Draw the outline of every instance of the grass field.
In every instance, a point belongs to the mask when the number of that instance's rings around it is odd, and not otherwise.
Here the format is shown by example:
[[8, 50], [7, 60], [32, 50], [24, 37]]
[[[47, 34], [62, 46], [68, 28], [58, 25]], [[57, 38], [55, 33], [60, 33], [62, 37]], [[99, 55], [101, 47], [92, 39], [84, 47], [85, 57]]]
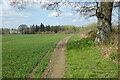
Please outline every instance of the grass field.
[[67, 45], [67, 49], [65, 53], [66, 57], [66, 63], [67, 67], [66, 65], [67, 70], [66, 71], [65, 78], [117, 78], [118, 76], [118, 65], [114, 63], [111, 59], [104, 59], [101, 55], [101, 51], [98, 47], [94, 48], [93, 49], [94, 44], [92, 39], [88, 38], [87, 39], [83, 39], [79, 40], [81, 39], [76, 35], [75, 35], [68, 41]]
[[2, 79], [2, 35], [0, 33], [0, 79]]
[[[54, 49], [55, 46], [59, 40], [64, 39], [62, 38], [69, 36], [66, 34], [41, 34], [39, 35], [35, 34], [32, 34], [28, 35], [3, 35], [2, 38], [2, 74], [3, 78], [24, 78], [28, 77], [30, 73], [33, 69], [34, 67], [40, 60], [45, 54], [48, 51], [48, 49], [50, 54], [45, 57], [45, 58], [38, 68], [39, 70], [36, 70], [35, 74], [36, 73], [37, 75], [37, 71], [38, 72], [40, 76], [40, 74], [43, 70], [45, 67], [50, 57], [50, 55]], [[42, 71], [40, 72], [38, 71]]]

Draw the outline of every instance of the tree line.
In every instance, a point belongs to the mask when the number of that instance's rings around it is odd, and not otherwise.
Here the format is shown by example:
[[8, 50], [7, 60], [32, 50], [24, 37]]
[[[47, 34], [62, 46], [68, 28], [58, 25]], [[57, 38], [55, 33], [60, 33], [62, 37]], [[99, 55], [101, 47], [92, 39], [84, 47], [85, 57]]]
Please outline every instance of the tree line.
[[26, 34], [36, 34], [39, 33], [37, 34], [45, 33], [49, 33], [47, 34], [52, 33], [68, 33], [66, 34], [71, 33], [79, 32], [77, 31], [79, 30], [78, 27], [73, 26], [69, 25], [62, 26], [58, 25], [59, 26], [54, 26], [46, 25], [46, 26], [42, 23], [39, 25], [34, 25], [34, 24], [29, 27], [25, 24], [21, 24], [18, 28], [19, 29], [3, 29], [2, 27], [2, 34], [8, 34], [13, 33], [13, 34], [17, 33]]

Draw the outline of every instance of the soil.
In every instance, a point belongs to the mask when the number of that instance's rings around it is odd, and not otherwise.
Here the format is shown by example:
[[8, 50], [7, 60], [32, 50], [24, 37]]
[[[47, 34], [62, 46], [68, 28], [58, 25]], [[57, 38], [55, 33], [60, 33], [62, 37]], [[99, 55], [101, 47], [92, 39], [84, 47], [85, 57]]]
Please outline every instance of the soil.
[[66, 67], [65, 62], [65, 57], [64, 52], [66, 49], [66, 44], [68, 41], [68, 39], [72, 36], [69, 36], [65, 38], [64, 39], [59, 41], [51, 56], [50, 60], [47, 66], [41, 76], [41, 78], [63, 78], [65, 73], [66, 68], [64, 67]]

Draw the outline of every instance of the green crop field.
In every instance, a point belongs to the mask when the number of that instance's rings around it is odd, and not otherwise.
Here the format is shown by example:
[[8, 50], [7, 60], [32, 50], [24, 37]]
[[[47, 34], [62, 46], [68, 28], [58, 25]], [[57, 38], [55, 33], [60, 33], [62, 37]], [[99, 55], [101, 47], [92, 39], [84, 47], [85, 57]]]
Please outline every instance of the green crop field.
[[[19, 35], [3, 35], [2, 38], [2, 74], [3, 78], [25, 78], [29, 76], [31, 71], [32, 71], [34, 67], [40, 60], [45, 54], [49, 49], [49, 52], [52, 52], [54, 49], [58, 41], [64, 38], [65, 37], [70, 36], [66, 34], [39, 34], [41, 35], [35, 34], [31, 34], [23, 35], [17, 34]], [[47, 58], [46, 56], [42, 63], [38, 68], [39, 69], [42, 71], [44, 68], [48, 61], [50, 57], [50, 55], [49, 54]], [[36, 73], [39, 72], [37, 69]], [[42, 70], [41, 69], [42, 67]]]

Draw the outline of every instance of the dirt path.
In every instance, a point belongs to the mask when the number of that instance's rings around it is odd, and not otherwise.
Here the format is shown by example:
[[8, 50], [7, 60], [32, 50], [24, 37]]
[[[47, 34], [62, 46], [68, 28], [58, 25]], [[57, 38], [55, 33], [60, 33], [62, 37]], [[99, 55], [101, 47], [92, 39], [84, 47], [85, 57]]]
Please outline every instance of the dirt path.
[[60, 40], [53, 52], [49, 62], [45, 70], [42, 74], [41, 78], [63, 78], [64, 77], [65, 69], [65, 57], [64, 52], [66, 48], [66, 44], [68, 41], [68, 39], [72, 36], [69, 36], [67, 37], [62, 40]]

